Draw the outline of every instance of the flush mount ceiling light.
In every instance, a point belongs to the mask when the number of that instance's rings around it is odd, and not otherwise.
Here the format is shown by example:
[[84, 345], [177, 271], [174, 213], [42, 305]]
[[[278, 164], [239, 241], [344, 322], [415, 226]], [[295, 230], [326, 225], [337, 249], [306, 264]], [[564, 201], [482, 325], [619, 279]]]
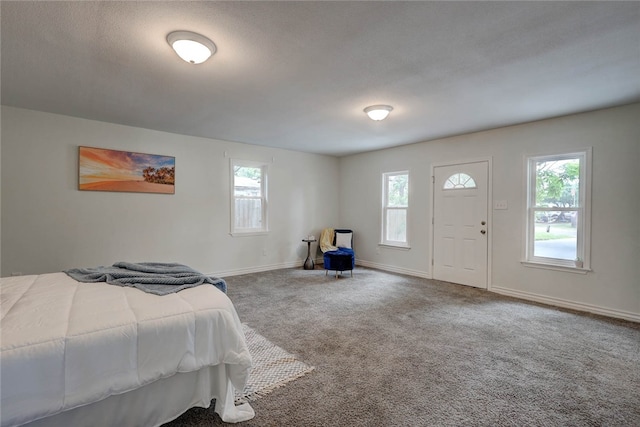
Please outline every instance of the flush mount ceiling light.
[[388, 105], [374, 105], [365, 108], [364, 111], [372, 120], [379, 121], [385, 119], [394, 108]]
[[216, 52], [216, 46], [212, 41], [202, 35], [187, 31], [175, 31], [167, 35], [167, 41], [181, 58], [185, 61], [194, 64], [199, 64], [205, 61]]

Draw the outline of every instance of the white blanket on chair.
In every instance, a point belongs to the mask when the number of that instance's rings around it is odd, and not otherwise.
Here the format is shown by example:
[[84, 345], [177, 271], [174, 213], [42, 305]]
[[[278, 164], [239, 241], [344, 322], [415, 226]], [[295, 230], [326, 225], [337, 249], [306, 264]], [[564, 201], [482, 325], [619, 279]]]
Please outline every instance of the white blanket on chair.
[[327, 228], [322, 231], [320, 237], [319, 245], [323, 253], [329, 251], [333, 251], [339, 249], [333, 245], [333, 243], [335, 232], [333, 228]]

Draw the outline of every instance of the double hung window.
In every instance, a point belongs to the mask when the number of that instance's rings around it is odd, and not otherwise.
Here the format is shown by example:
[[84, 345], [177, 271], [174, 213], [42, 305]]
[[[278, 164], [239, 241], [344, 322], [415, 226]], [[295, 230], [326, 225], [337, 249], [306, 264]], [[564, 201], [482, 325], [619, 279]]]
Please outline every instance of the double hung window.
[[231, 235], [237, 235], [268, 232], [267, 213], [268, 206], [267, 199], [267, 179], [268, 165], [264, 163], [236, 160], [231, 159]]
[[397, 172], [383, 173], [383, 193], [382, 197], [383, 201], [382, 224], [382, 244], [393, 246], [408, 247], [407, 228], [409, 204], [409, 174], [407, 171]]
[[590, 174], [591, 150], [577, 152], [539, 156], [531, 156], [527, 158], [527, 218], [525, 262], [555, 266], [588, 269], [590, 262], [589, 255], [590, 233]]

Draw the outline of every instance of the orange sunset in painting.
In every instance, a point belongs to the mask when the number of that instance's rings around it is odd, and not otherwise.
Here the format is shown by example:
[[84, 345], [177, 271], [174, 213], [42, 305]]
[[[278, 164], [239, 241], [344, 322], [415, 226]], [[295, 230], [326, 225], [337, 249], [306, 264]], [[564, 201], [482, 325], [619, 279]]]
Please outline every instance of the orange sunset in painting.
[[175, 157], [103, 149], [80, 146], [79, 151], [79, 190], [161, 193], [170, 194], [175, 194]]

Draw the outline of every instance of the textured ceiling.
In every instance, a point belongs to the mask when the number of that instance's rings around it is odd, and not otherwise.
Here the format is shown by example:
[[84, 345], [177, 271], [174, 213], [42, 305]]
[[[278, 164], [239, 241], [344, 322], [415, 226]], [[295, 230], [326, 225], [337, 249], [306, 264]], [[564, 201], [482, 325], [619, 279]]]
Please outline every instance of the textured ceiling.
[[[144, 2], [1, 2], [1, 104], [182, 134], [339, 156], [640, 101], [640, 2]], [[176, 30], [192, 30], [213, 39], [219, 50], [207, 63], [193, 66], [182, 61], [166, 43], [166, 34]], [[395, 109], [384, 122], [371, 122], [362, 111], [367, 105], [392, 104]]]

